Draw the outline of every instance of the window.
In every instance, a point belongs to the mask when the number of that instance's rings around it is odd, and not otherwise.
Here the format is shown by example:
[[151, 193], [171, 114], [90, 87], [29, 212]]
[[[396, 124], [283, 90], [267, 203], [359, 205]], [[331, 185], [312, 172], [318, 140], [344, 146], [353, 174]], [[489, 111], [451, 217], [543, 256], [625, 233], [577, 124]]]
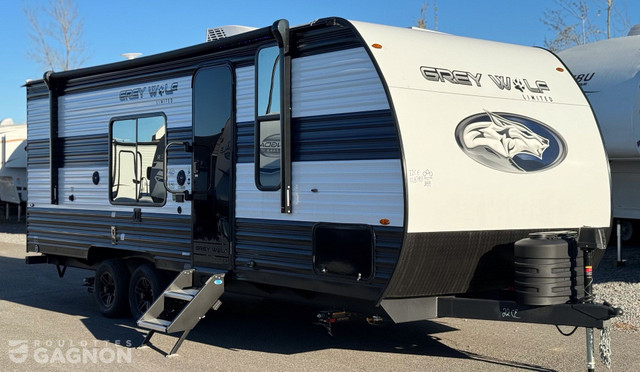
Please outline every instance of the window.
[[166, 118], [162, 113], [131, 118], [120, 118], [112, 120], [110, 136], [110, 201], [115, 204], [133, 204], [160, 205], [164, 204], [166, 197], [166, 191], [164, 185], [164, 157], [166, 126]]
[[258, 51], [256, 65], [256, 169], [256, 184], [260, 190], [278, 190], [280, 187], [281, 155], [281, 88], [282, 82], [281, 75], [282, 65], [280, 55], [280, 49], [276, 46], [264, 47]]

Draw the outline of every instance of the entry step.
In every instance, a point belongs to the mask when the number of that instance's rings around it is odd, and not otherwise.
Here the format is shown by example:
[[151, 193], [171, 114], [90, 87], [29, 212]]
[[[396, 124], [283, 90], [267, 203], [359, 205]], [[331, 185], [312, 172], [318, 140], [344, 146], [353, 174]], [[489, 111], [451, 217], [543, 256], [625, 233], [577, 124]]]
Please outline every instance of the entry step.
[[164, 320], [160, 319], [150, 319], [148, 320], [141, 320], [137, 322], [138, 326], [160, 332], [166, 332], [167, 328], [171, 323], [171, 321]]
[[184, 289], [177, 289], [169, 291], [168, 291], [164, 293], [165, 297], [172, 298], [180, 300], [189, 301], [191, 301], [195, 295], [199, 292], [199, 289], [195, 288], [188, 288]]

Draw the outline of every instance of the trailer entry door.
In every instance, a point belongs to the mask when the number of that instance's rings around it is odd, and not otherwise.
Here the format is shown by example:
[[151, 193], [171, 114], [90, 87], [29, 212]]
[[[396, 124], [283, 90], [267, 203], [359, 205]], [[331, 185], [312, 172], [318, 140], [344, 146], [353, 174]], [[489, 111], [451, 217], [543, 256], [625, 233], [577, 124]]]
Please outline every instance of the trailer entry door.
[[234, 145], [233, 102], [233, 76], [232, 69], [228, 64], [198, 69], [193, 80], [193, 158], [192, 211], [193, 221], [192, 232], [193, 236], [192, 257], [194, 267], [204, 267], [224, 269], [231, 269], [233, 260], [230, 243], [232, 232], [231, 216], [233, 197], [232, 180]]

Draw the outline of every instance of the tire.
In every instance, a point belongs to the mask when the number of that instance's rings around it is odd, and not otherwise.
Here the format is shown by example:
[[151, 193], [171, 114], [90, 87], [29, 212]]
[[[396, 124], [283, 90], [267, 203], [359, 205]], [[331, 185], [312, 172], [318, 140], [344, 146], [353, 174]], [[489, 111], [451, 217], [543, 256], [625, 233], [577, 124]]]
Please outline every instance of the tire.
[[128, 303], [129, 272], [123, 260], [119, 259], [110, 259], [102, 262], [96, 270], [94, 284], [94, 296], [98, 306], [99, 310], [103, 316], [111, 318], [114, 317], [126, 316], [129, 310]]
[[136, 320], [140, 318], [160, 295], [163, 292], [164, 288], [156, 270], [151, 264], [143, 264], [134, 271], [129, 282], [128, 301], [131, 314]]

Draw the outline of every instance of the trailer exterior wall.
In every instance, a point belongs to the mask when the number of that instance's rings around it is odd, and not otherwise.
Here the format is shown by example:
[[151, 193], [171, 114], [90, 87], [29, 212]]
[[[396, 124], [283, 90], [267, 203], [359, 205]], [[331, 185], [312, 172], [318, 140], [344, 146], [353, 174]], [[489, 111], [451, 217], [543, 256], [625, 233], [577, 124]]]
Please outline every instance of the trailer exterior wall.
[[[181, 268], [190, 261], [190, 203], [177, 203], [169, 197], [163, 206], [140, 206], [144, 222], [132, 222], [133, 206], [113, 205], [109, 199], [109, 124], [112, 119], [161, 111], [167, 118], [166, 125], [170, 140], [181, 141], [191, 139], [191, 99], [190, 76], [167, 79], [155, 79], [105, 89], [80, 91], [59, 96], [59, 145], [61, 150], [58, 173], [59, 204], [51, 204], [50, 196], [49, 139], [49, 98], [41, 95], [41, 85], [29, 86], [28, 115], [29, 146], [28, 159], [29, 187], [34, 188], [28, 200], [28, 250], [83, 259], [89, 259], [91, 248], [101, 249], [106, 248], [145, 254], [156, 258], [160, 267]], [[130, 100], [120, 100], [120, 92], [178, 83], [178, 88], [170, 97], [170, 102], [165, 98]], [[112, 244], [111, 226], [117, 226], [118, 245]], [[94, 185], [93, 178], [94, 171], [98, 173], [100, 181]], [[188, 164], [188, 158], [179, 161]]]
[[[610, 189], [607, 159], [593, 114], [584, 96], [570, 74], [556, 57], [544, 50], [469, 39], [421, 30], [404, 29], [353, 22], [383, 75], [397, 120], [401, 138], [407, 200], [406, 235], [398, 264], [384, 296], [396, 298], [470, 292], [486, 289], [507, 287], [513, 272], [512, 244], [532, 231], [550, 229], [577, 229], [583, 225], [608, 228], [611, 219]], [[513, 158], [495, 156], [517, 136], [532, 143], [528, 151], [538, 157], [535, 146], [543, 151], [555, 141], [558, 153], [554, 160], [545, 161], [540, 151], [541, 169], [506, 168], [514, 162]], [[488, 126], [475, 135], [493, 147], [480, 158], [465, 153], [460, 129], [470, 118], [487, 116], [497, 114], [502, 122], [492, 124], [511, 126], [514, 132]], [[517, 117], [523, 122], [546, 128], [544, 136], [537, 137], [515, 123], [502, 118]], [[487, 157], [509, 162], [487, 164]]]
[[[98, 171], [102, 179], [108, 179], [108, 161], [103, 144], [93, 153], [85, 153], [86, 147], [108, 138], [108, 122], [117, 117], [160, 112], [166, 116], [169, 141], [191, 139], [190, 94], [182, 85], [202, 66], [223, 63], [233, 69], [235, 78], [235, 155], [232, 251], [233, 269], [226, 282], [230, 287], [237, 282], [301, 290], [303, 297], [311, 293], [358, 299], [373, 305], [385, 297], [410, 297], [479, 291], [508, 286], [513, 271], [509, 253], [514, 241], [540, 229], [574, 229], [586, 225], [607, 228], [610, 216], [608, 173], [603, 147], [590, 108], [568, 74], [555, 69], [563, 65], [544, 51], [408, 30], [328, 19], [292, 29], [292, 178], [293, 214], [280, 213], [279, 192], [259, 190], [255, 184], [254, 59], [258, 47], [272, 43], [268, 30], [259, 30], [242, 39], [202, 46], [130, 62], [53, 75], [66, 81], [65, 92], [59, 97], [61, 142], [69, 147], [57, 175], [61, 178], [60, 204], [49, 203], [48, 142], [36, 136], [30, 160], [39, 187], [29, 212], [28, 250], [87, 259], [89, 245], [150, 255], [160, 267], [178, 270], [191, 262], [191, 209], [170, 199], [163, 206], [141, 207], [142, 219], [135, 222], [134, 206], [111, 205], [104, 184], [92, 185], [89, 171]], [[511, 123], [526, 138], [532, 137], [543, 150], [553, 138], [556, 157], [535, 171], [523, 172], [488, 166], [463, 151], [457, 128], [472, 116], [492, 114], [535, 120], [551, 137], [545, 139]], [[317, 266], [314, 233], [328, 226], [367, 232], [371, 245], [371, 268], [347, 275], [331, 273]], [[106, 101], [151, 84], [172, 84], [179, 79], [175, 102], [134, 99], [112, 105]], [[42, 82], [28, 85], [34, 109], [47, 102]], [[33, 111], [34, 134], [48, 132], [48, 118]], [[508, 88], [488, 76], [510, 77]], [[174, 154], [178, 164], [189, 165], [188, 156]], [[438, 82], [423, 68], [439, 68]], [[109, 230], [113, 225], [117, 230], [115, 247]], [[85, 115], [91, 129], [82, 130]], [[527, 165], [538, 155], [531, 150]], [[104, 202], [89, 196], [93, 190]], [[567, 187], [579, 179], [579, 187]], [[381, 43], [382, 49], [369, 46]], [[58, 215], [72, 222], [54, 218]]]
[[[253, 57], [257, 48], [270, 40], [257, 41], [254, 47], [219, 53], [213, 48], [209, 57], [199, 56], [196, 62], [170, 59], [155, 61], [160, 65], [178, 66], [187, 75], [177, 75], [175, 70], [162, 71], [157, 65], [132, 62], [145, 79], [125, 69], [105, 72], [98, 68], [87, 70], [88, 75], [64, 73], [53, 77], [69, 79], [59, 101], [60, 141], [64, 155], [60, 171], [60, 204], [50, 204], [48, 146], [49, 117], [32, 112], [30, 123], [35, 151], [30, 154], [30, 171], [35, 177], [36, 195], [30, 200], [28, 250], [61, 257], [72, 257], [91, 261], [90, 247], [148, 255], [162, 268], [179, 269], [190, 262], [191, 228], [190, 203], [176, 203], [169, 198], [165, 206], [141, 207], [142, 221], [133, 221], [133, 206], [109, 204], [108, 124], [115, 119], [158, 111], [166, 116], [169, 141], [191, 140], [191, 101], [190, 78], [199, 65], [230, 61], [234, 68], [236, 88], [235, 111], [238, 163], [235, 170], [236, 212], [233, 277], [240, 280], [360, 298], [373, 303], [381, 295], [396, 262], [403, 236], [404, 206], [399, 143], [395, 123], [380, 79], [365, 49], [359, 46], [353, 30], [329, 22], [304, 28], [293, 38], [296, 45], [293, 61], [293, 150], [294, 213], [289, 217], [279, 212], [279, 193], [258, 191], [254, 179], [254, 78]], [[321, 275], [314, 270], [312, 236], [314, 227], [319, 221], [342, 225], [374, 224], [375, 241], [370, 278]], [[138, 98], [120, 100], [120, 94], [155, 85], [169, 85], [179, 83], [169, 102]], [[48, 94], [41, 82], [29, 84], [29, 100], [34, 109], [39, 103], [48, 115]], [[116, 226], [118, 242], [113, 246], [110, 229]], [[97, 186], [92, 183], [92, 172], [98, 172], [101, 180]], [[380, 225], [380, 219], [389, 219], [389, 226]], [[182, 156], [179, 163], [187, 165], [190, 161]], [[100, 70], [102, 75], [91, 75], [92, 70]], [[169, 154], [170, 165], [175, 156]]]
[[[238, 163], [236, 167], [236, 215], [238, 219], [236, 253], [236, 276], [245, 280], [332, 293], [375, 301], [386, 284], [395, 263], [401, 243], [404, 220], [403, 191], [399, 144], [395, 124], [380, 78], [363, 47], [300, 56], [292, 60], [292, 154], [293, 212], [289, 215], [280, 213], [280, 196], [278, 192], [265, 192], [257, 189], [254, 177], [254, 142], [253, 135], [254, 67], [237, 68], [236, 96], [238, 131]], [[324, 222], [343, 224], [362, 224], [374, 226], [376, 238], [373, 279], [359, 282], [354, 278], [318, 274], [313, 272], [313, 251], [312, 230], [315, 225]], [[380, 225], [380, 219], [389, 219], [389, 226]]]

